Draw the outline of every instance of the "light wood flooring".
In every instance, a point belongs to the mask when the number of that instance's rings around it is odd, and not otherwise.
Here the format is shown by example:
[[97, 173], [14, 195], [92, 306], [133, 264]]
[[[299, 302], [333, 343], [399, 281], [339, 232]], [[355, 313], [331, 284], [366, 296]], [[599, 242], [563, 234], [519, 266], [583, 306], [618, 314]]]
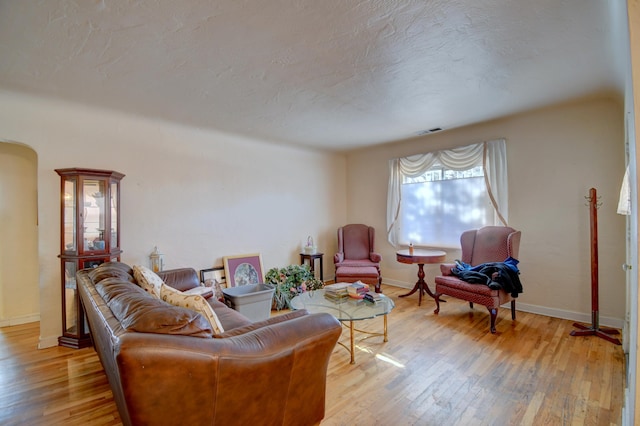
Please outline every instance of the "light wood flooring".
[[[396, 307], [389, 316], [389, 341], [383, 344], [381, 336], [361, 341], [356, 348], [356, 365], [350, 365], [348, 352], [337, 344], [330, 361], [327, 383], [326, 415], [322, 425], [620, 425], [624, 383], [624, 356], [622, 348], [596, 337], [571, 337], [572, 322], [521, 312], [513, 323], [508, 308], [498, 313], [497, 335], [488, 332], [488, 311], [480, 306], [471, 311], [466, 303], [448, 297], [438, 316], [433, 315], [434, 302], [428, 299], [418, 308], [416, 295], [398, 299], [406, 290], [384, 285], [385, 294], [395, 300]], [[39, 323], [0, 328], [0, 425], [121, 425], [107, 381], [97, 356], [91, 348], [76, 350], [59, 347], [37, 350]], [[356, 323], [359, 328], [372, 331], [382, 331], [382, 318]], [[345, 329], [343, 338], [346, 343], [349, 334]]]

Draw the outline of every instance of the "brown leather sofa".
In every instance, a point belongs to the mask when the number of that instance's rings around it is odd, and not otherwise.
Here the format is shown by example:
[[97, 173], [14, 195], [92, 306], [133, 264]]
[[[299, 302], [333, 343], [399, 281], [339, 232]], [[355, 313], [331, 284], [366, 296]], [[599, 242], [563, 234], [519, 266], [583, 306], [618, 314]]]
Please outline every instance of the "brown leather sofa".
[[[336, 319], [328, 314], [310, 314], [304, 310], [292, 312], [254, 323], [213, 298], [207, 299], [224, 328], [223, 334], [214, 335], [208, 321], [199, 313], [171, 305], [147, 293], [137, 285], [130, 267], [124, 263], [108, 262], [94, 269], [77, 271], [77, 282], [94, 345], [108, 378], [122, 421], [126, 425], [295, 425], [318, 424], [324, 416], [327, 365], [333, 349], [341, 332], [341, 327]], [[199, 284], [196, 272], [190, 268], [159, 273], [167, 285], [183, 290]]]

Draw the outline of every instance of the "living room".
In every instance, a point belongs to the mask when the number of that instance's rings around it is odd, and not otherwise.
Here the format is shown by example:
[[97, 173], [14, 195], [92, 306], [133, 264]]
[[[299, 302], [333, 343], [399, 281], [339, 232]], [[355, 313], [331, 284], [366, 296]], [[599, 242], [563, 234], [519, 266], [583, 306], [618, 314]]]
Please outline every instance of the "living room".
[[[116, 170], [124, 174], [121, 198], [122, 260], [131, 264], [146, 264], [155, 245], [164, 253], [167, 268], [189, 266], [199, 269], [222, 265], [222, 256], [260, 252], [266, 269], [298, 262], [300, 249], [309, 234], [325, 254], [325, 278], [334, 274], [329, 260], [336, 248], [336, 229], [346, 223], [366, 223], [377, 229], [377, 246], [382, 256], [383, 285], [411, 287], [416, 279], [416, 268], [395, 262], [395, 248], [386, 241], [386, 203], [388, 179], [388, 159], [500, 138], [506, 138], [509, 174], [509, 224], [522, 232], [520, 268], [524, 291], [517, 302], [520, 310], [589, 323], [591, 316], [589, 252], [589, 213], [584, 201], [590, 187], [596, 187], [602, 204], [599, 210], [601, 291], [599, 316], [603, 325], [624, 329], [627, 306], [626, 274], [619, 265], [626, 263], [626, 218], [616, 213], [625, 166], [625, 100], [620, 94], [605, 93], [545, 106], [462, 127], [390, 143], [341, 151], [326, 151], [264, 141], [190, 125], [3, 88], [0, 92], [0, 183], [20, 188], [21, 195], [2, 224], [4, 236], [27, 216], [30, 224], [22, 224], [13, 240], [3, 244], [0, 325], [40, 320], [40, 348], [56, 345], [60, 330], [60, 180], [54, 169], [64, 167], [82, 167]], [[448, 260], [459, 258], [459, 249], [447, 249]], [[437, 265], [426, 268], [428, 278], [438, 271]], [[431, 315], [431, 304], [424, 311]]]

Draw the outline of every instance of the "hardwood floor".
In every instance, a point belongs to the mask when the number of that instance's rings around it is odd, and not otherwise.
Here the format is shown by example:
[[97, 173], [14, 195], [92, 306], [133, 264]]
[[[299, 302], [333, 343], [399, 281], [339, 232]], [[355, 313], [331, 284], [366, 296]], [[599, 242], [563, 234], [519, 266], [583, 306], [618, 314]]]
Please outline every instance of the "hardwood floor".
[[[497, 335], [488, 332], [488, 313], [484, 307], [469, 308], [466, 303], [448, 297], [438, 316], [433, 315], [434, 303], [428, 299], [418, 308], [416, 296], [397, 298], [407, 290], [384, 285], [385, 294], [394, 299], [396, 307], [389, 316], [389, 342], [383, 343], [381, 337], [372, 337], [357, 344], [356, 365], [349, 364], [349, 353], [337, 344], [330, 362], [327, 383], [326, 415], [322, 425], [620, 425], [624, 383], [624, 356], [622, 348], [596, 337], [571, 337], [572, 322], [521, 312], [513, 323], [508, 309], [501, 309], [498, 315]], [[37, 350], [39, 323], [0, 328], [0, 425], [121, 425], [105, 375], [93, 349], [74, 350], [60, 347]], [[358, 328], [373, 331], [382, 331], [382, 318], [357, 323]]]

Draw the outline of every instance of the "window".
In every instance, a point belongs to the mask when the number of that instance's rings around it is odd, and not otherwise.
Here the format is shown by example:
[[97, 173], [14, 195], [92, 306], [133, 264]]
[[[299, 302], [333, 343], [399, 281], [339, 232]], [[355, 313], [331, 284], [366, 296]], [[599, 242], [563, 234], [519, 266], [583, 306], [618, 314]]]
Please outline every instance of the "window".
[[505, 141], [501, 140], [390, 160], [390, 174], [387, 217], [389, 241], [395, 246], [406, 245], [410, 242], [419, 246], [442, 247], [459, 247], [459, 236], [466, 230], [488, 225], [506, 224], [507, 204], [506, 158]]

